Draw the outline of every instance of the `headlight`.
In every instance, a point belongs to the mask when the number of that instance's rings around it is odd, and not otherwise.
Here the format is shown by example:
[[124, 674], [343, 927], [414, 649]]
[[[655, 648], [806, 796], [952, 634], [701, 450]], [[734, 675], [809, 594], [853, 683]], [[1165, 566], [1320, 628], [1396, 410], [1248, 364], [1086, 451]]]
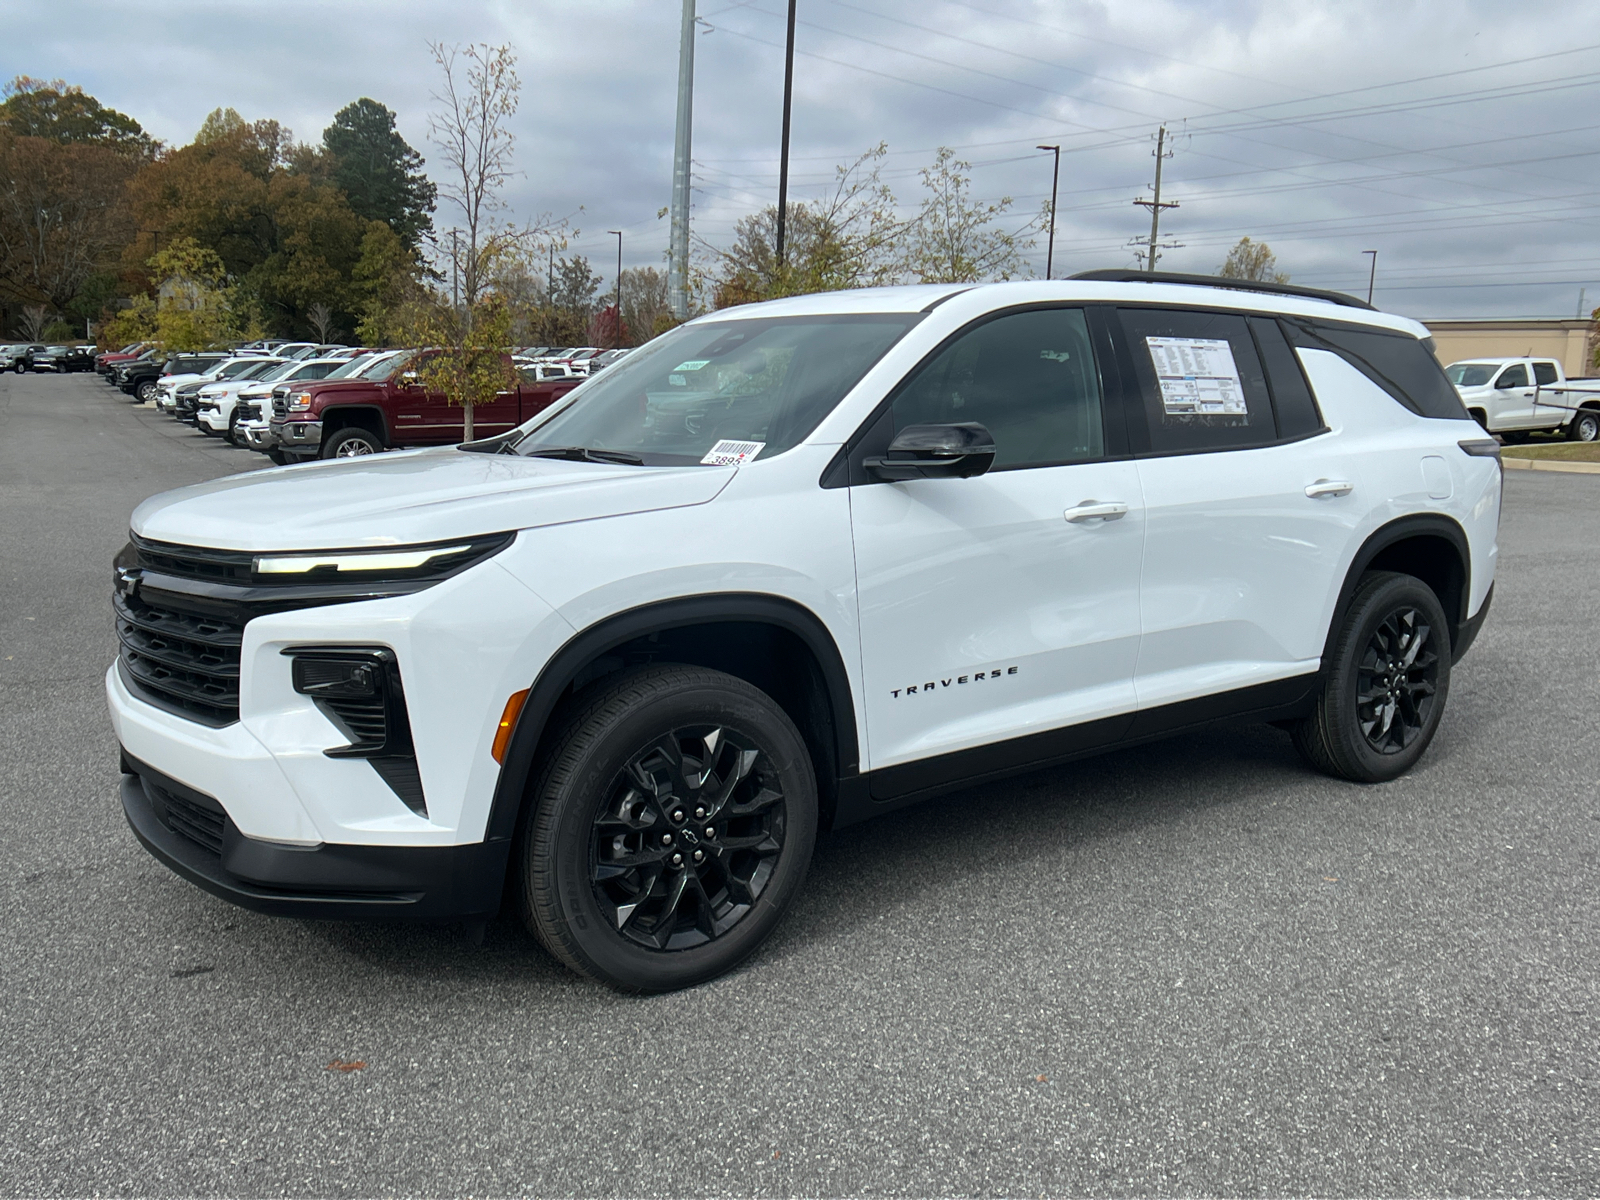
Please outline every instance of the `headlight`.
[[413, 546], [265, 554], [254, 557], [253, 572], [265, 582], [281, 583], [394, 580], [439, 580], [504, 550], [515, 536], [510, 532], [439, 543]]
[[312, 394], [308, 392], [302, 392], [295, 394], [291, 394], [288, 407], [294, 410], [304, 410], [310, 407], [312, 398]]

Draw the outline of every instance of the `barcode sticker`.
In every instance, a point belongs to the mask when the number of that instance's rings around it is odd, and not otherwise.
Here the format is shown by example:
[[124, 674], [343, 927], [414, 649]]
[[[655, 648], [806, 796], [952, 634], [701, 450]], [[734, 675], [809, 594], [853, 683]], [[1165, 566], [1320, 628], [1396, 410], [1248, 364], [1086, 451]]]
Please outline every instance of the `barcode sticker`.
[[721, 440], [714, 445], [701, 461], [702, 465], [740, 465], [755, 458], [764, 447], [764, 442]]

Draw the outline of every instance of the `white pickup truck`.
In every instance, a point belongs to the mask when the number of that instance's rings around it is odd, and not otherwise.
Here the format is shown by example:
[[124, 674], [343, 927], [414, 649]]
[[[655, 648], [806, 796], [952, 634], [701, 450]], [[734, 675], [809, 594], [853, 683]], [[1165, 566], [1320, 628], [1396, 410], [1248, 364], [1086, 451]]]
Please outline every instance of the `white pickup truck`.
[[1489, 432], [1499, 434], [1505, 442], [1522, 442], [1530, 432], [1564, 432], [1570, 441], [1592, 442], [1600, 438], [1600, 379], [1566, 379], [1562, 365], [1554, 359], [1499, 357], [1459, 361], [1444, 369], [1473, 418]]

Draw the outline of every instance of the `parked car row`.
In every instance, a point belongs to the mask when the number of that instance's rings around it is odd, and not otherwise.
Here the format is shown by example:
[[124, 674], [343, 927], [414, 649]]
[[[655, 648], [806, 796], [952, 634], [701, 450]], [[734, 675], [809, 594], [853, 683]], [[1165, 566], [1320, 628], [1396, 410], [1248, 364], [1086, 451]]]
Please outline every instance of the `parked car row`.
[[0, 345], [0, 371], [13, 371], [17, 373], [28, 371], [65, 373], [92, 370], [94, 363], [94, 347], [78, 345], [46, 345], [41, 343]]
[[[101, 356], [106, 382], [201, 432], [267, 455], [275, 463], [370, 454], [392, 449], [461, 443], [467, 436], [465, 413], [440, 391], [424, 384], [424, 362], [440, 351], [425, 349], [375, 350], [369, 348], [259, 343], [226, 351], [177, 355], [135, 345]], [[506, 356], [516, 382], [492, 402], [474, 407], [472, 436], [477, 439], [507, 432], [585, 381], [588, 373], [552, 359]]]

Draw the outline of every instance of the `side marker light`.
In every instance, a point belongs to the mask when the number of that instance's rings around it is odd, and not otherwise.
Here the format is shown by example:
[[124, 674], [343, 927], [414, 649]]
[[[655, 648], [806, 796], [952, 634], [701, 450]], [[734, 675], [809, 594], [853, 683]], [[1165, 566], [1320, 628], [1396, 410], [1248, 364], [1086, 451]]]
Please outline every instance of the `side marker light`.
[[497, 763], [503, 764], [517, 720], [529, 694], [529, 689], [523, 689], [510, 696], [506, 703], [492, 744], [491, 755]]

